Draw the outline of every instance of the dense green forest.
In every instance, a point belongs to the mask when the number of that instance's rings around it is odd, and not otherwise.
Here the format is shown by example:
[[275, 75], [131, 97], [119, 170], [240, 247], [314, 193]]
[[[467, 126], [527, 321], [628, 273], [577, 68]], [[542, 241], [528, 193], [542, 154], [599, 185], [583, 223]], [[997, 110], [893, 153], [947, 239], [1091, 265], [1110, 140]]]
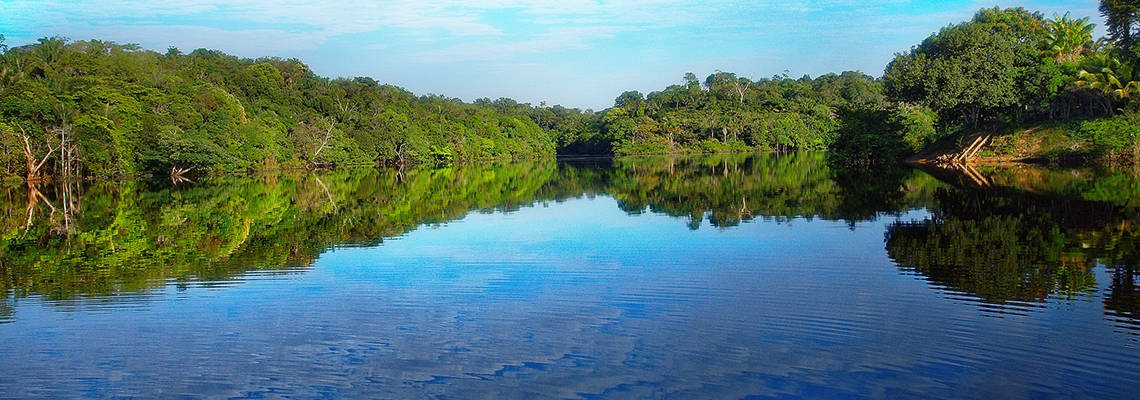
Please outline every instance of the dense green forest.
[[[153, 52], [129, 44], [44, 38], [31, 45], [7, 48], [0, 42], [0, 174], [33, 180], [54, 176], [120, 176], [343, 165], [546, 157], [558, 154], [624, 154], [812, 150], [830, 149], [838, 160], [856, 162], [907, 157], [944, 140], [958, 140], [975, 131], [1006, 132], [1020, 128], [1058, 133], [1063, 150], [1101, 158], [1140, 158], [1140, 14], [1136, 0], [1105, 0], [1100, 3], [1110, 37], [1094, 40], [1091, 19], [1038, 13], [1019, 8], [982, 8], [970, 21], [949, 25], [893, 59], [879, 79], [857, 71], [795, 79], [786, 75], [754, 80], [719, 70], [702, 80], [690, 72], [677, 84], [646, 94], [631, 90], [618, 96], [613, 107], [597, 112], [557, 106], [535, 106], [508, 99], [479, 99], [471, 103], [436, 95], [420, 96], [370, 78], [332, 79], [319, 77], [298, 59], [244, 59], [209, 50]], [[1009, 147], [1013, 140], [997, 138], [995, 148]]]
[[897, 55], [879, 79], [855, 71], [794, 79], [784, 76], [754, 80], [719, 71], [700, 82], [690, 73], [682, 83], [647, 95], [630, 91], [617, 98], [615, 106], [584, 122], [579, 116], [562, 117], [563, 122], [539, 123], [560, 133], [559, 148], [590, 152], [611, 150], [617, 154], [732, 151], [762, 149], [830, 149], [842, 160], [902, 159], [942, 140], [979, 130], [999, 131], [1045, 123], [1062, 124], [1070, 142], [1089, 155], [1101, 157], [1140, 157], [1140, 44], [1135, 43], [1140, 18], [1135, 1], [1103, 1], [1102, 9], [1108, 18], [1111, 37], [1093, 41], [1090, 18], [1075, 19], [1067, 14], [1049, 17], [1019, 8], [982, 9], [969, 21], [948, 26], [909, 50]]
[[508, 101], [470, 104], [440, 96], [416, 96], [395, 86], [382, 85], [370, 78], [330, 79], [319, 77], [298, 60], [264, 59], [250, 60], [200, 48], [186, 55], [172, 48], [163, 55], [134, 46], [97, 41], [69, 41], [59, 38], [46, 38], [33, 45], [8, 49], [0, 58], [0, 162], [3, 174], [33, 178], [48, 175], [129, 175], [194, 169], [240, 170], [413, 161], [439, 161], [550, 156], [555, 150], [549, 135], [529, 118], [526, 108]]

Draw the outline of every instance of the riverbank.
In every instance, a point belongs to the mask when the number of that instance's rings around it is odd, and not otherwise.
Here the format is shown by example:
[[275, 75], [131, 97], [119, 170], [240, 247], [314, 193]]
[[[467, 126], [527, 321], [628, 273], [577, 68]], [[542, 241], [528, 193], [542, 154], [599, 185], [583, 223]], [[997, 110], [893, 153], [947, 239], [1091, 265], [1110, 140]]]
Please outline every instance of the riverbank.
[[916, 164], [937, 164], [951, 162], [962, 162], [975, 165], [992, 166], [1004, 166], [1030, 164], [1040, 165], [1087, 166], [1133, 165], [1140, 161], [1140, 141], [1136, 140], [1138, 127], [1130, 124], [1134, 116], [1122, 116], [1116, 118], [1079, 121], [1053, 122], [1005, 128], [990, 128], [957, 135], [935, 143], [907, 161]]

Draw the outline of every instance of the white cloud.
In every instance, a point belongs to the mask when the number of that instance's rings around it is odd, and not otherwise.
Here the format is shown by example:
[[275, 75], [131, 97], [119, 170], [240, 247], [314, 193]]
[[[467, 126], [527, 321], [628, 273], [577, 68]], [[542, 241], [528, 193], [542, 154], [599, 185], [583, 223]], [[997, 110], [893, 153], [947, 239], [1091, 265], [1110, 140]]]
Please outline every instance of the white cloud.
[[109, 40], [121, 43], [137, 43], [148, 49], [162, 51], [168, 46], [173, 46], [185, 51], [201, 48], [206, 48], [254, 57], [269, 56], [280, 56], [299, 50], [310, 50], [318, 48], [324, 41], [309, 34], [285, 32], [280, 30], [262, 29], [229, 30], [189, 25], [136, 25], [117, 27], [88, 24], [74, 24], [69, 26], [69, 37], [76, 40], [91, 39]]
[[[284, 36], [291, 32], [303, 32], [312, 38], [299, 41], [304, 49], [342, 35], [376, 32], [416, 38], [431, 43], [465, 40], [482, 44], [445, 45], [444, 49], [420, 53], [453, 54], [466, 58], [472, 57], [474, 47], [490, 45], [501, 53], [531, 53], [547, 45], [566, 45], [577, 49], [593, 41], [611, 38], [618, 32], [685, 27], [706, 27], [721, 29], [751, 25], [750, 16], [760, 15], [765, 22], [776, 23], [786, 29], [798, 29], [790, 18], [797, 14], [845, 8], [864, 10], [903, 3], [908, 0], [808, 0], [758, 1], [712, 0], [699, 2], [678, 0], [389, 0], [299, 0], [287, 1], [265, 0], [178, 0], [156, 1], [117, 0], [84, 1], [64, 0], [6, 0], [5, 8], [30, 18], [0, 17], [0, 21], [21, 24], [34, 35], [45, 35], [63, 31], [70, 34], [76, 25], [105, 26], [118, 28], [159, 25], [173, 19], [184, 31], [193, 25], [234, 32], [240, 38], [249, 30], [280, 30]], [[522, 25], [538, 32], [508, 35], [504, 30]], [[514, 12], [518, 14], [509, 21], [495, 21], [493, 17], [496, 12]], [[565, 36], [575, 31], [569, 28], [580, 29], [578, 39]], [[190, 17], [195, 23], [183, 22]]]
[[595, 40], [611, 38], [617, 33], [629, 30], [628, 28], [609, 26], [585, 26], [583, 27], [559, 27], [525, 40], [499, 42], [493, 41], [483, 41], [469, 42], [438, 49], [429, 49], [416, 55], [413, 59], [423, 62], [443, 62], [448, 63], [481, 60], [481, 61], [498, 60], [524, 54], [530, 54], [555, 51], [580, 50], [589, 48], [589, 43]]
[[[269, 56], [302, 57], [322, 74], [336, 76], [363, 74], [385, 79], [437, 82], [442, 75], [457, 76], [454, 89], [431, 86], [430, 90], [494, 94], [497, 88], [473, 71], [512, 73], [539, 81], [518, 81], [520, 88], [547, 85], [552, 75], [533, 65], [537, 62], [564, 75], [584, 71], [582, 80], [565, 88], [626, 88], [631, 76], [644, 77], [644, 84], [671, 83], [692, 65], [768, 77], [787, 68], [794, 74], [858, 68], [876, 75], [894, 52], [902, 51], [947, 24], [967, 19], [982, 6], [1021, 4], [1050, 14], [1070, 8], [1076, 16], [1091, 16], [1101, 26], [1094, 0], [1008, 0], [467, 0], [288, 0], [0, 0], [0, 31], [15, 45], [58, 33], [74, 39], [96, 38], [135, 43], [160, 51], [170, 44], [186, 50], [204, 46], [247, 57]], [[606, 59], [603, 55], [616, 54], [629, 60]], [[436, 74], [429, 78], [415, 78], [429, 70]], [[606, 97], [591, 104], [609, 103], [612, 97]]]
[[[239, 50], [241, 55], [266, 55], [265, 49], [281, 50], [287, 53], [309, 50], [338, 36], [377, 32], [418, 41], [425, 47], [409, 55], [419, 60], [429, 62], [486, 59], [489, 50], [498, 58], [552, 50], [583, 49], [595, 41], [611, 38], [619, 32], [702, 24], [712, 19], [729, 3], [695, 3], [676, 0], [629, 0], [607, 1], [581, 0], [546, 1], [542, 0], [396, 0], [386, 1], [344, 0], [338, 1], [300, 0], [284, 2], [264, 0], [183, 0], [160, 1], [108, 0], [97, 1], [11, 0], [4, 7], [29, 17], [19, 20], [3, 16], [0, 20], [22, 25], [28, 39], [59, 33], [75, 38], [96, 37], [133, 42], [167, 42], [182, 47], [191, 42], [196, 46]], [[509, 21], [495, 21], [487, 15], [497, 12], [517, 12]], [[529, 25], [528, 33], [507, 35], [503, 29]], [[169, 21], [178, 24], [163, 30], [160, 26]], [[364, 47], [376, 48], [376, 43], [363, 43]], [[267, 40], [263, 46], [256, 46], [257, 40]]]

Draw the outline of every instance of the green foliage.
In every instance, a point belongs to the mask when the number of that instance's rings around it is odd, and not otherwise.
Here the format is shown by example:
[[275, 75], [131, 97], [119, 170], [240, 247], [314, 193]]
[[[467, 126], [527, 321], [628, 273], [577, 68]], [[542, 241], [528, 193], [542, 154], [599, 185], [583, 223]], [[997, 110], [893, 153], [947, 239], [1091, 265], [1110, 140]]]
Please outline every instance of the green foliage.
[[[836, 138], [840, 123], [837, 113], [839, 108], [883, 103], [882, 87], [874, 78], [858, 72], [825, 75], [812, 79], [805, 77], [797, 80], [782, 76], [754, 81], [726, 72], [719, 71], [708, 76], [702, 85], [692, 73], [686, 74], [682, 85], [675, 85], [644, 95], [635, 91], [625, 92], [615, 100], [615, 106], [591, 117], [588, 113], [546, 113], [534, 119], [540, 122], [550, 118], [560, 132], [559, 149], [567, 153], [579, 152], [583, 149], [616, 154], [653, 154], [699, 152], [733, 152], [763, 150], [825, 150]], [[573, 119], [573, 123], [558, 122]]]
[[936, 126], [937, 115], [931, 110], [920, 106], [897, 105], [885, 107], [847, 109], [843, 114], [843, 122], [839, 137], [831, 146], [835, 159], [844, 163], [875, 163], [900, 159], [914, 154], [933, 143], [942, 136]]
[[[0, 119], [24, 126], [34, 144], [45, 149], [63, 140], [67, 164], [86, 175], [112, 176], [166, 173], [174, 168], [204, 171], [233, 171], [309, 165], [340, 165], [414, 161], [454, 161], [495, 158], [504, 159], [554, 155], [554, 135], [529, 118], [535, 108], [511, 101], [482, 105], [436, 96], [417, 97], [404, 90], [368, 78], [330, 79], [318, 77], [297, 60], [266, 59], [250, 60], [200, 48], [186, 55], [174, 48], [162, 54], [131, 46], [93, 40], [70, 42], [60, 38], [45, 38], [32, 45], [15, 48], [0, 55]], [[14, 156], [11, 147], [4, 147], [2, 175], [23, 176], [23, 158]], [[45, 163], [43, 175], [59, 175], [62, 162]], [[15, 131], [5, 132], [4, 144], [14, 141]]]
[[1133, 64], [1122, 61], [1116, 56], [1107, 51], [1097, 54], [1089, 59], [1079, 72], [1078, 79], [1075, 83], [1078, 87], [1084, 88], [1100, 95], [1106, 108], [1105, 112], [1111, 115], [1115, 104], [1133, 102], [1140, 99], [1140, 75]]
[[1090, 50], [1092, 43], [1092, 35], [1095, 25], [1089, 22], [1089, 17], [1074, 19], [1070, 17], [1069, 12], [1062, 16], [1054, 14], [1054, 18], [1045, 22], [1048, 29], [1047, 38], [1047, 54], [1052, 55], [1059, 62], [1076, 62], [1085, 53]]
[[1045, 22], [1039, 13], [1030, 13], [1022, 9], [994, 9], [981, 10], [972, 21], [947, 27], [907, 53], [898, 55], [887, 67], [884, 78], [887, 94], [898, 100], [930, 106], [945, 121], [957, 120], [975, 126], [986, 116], [995, 114], [1029, 104], [1030, 100], [1041, 95], [1033, 83], [1046, 79], [1039, 75], [1040, 56], [1046, 41]]
[[[608, 109], [597, 112], [556, 106], [521, 104], [513, 100], [481, 98], [470, 103], [437, 95], [418, 96], [370, 78], [332, 79], [318, 77], [297, 59], [244, 59], [205, 49], [185, 53], [173, 47], [163, 54], [99, 40], [70, 42], [57, 36], [5, 51], [0, 36], [0, 117], [11, 126], [25, 128], [40, 152], [58, 144], [65, 146], [64, 156], [47, 164], [42, 174], [55, 175], [64, 164], [89, 175], [134, 175], [192, 168], [202, 171], [236, 171], [286, 167], [508, 159], [565, 154], [639, 154], [837, 149], [839, 158], [849, 161], [907, 157], [949, 133], [1004, 129], [1044, 121], [1099, 118], [1140, 110], [1140, 81], [1137, 77], [1140, 44], [1133, 41], [1138, 14], [1135, 0], [1108, 0], [1100, 2], [1115, 42], [1092, 41], [1089, 19], [1055, 14], [1051, 20], [1022, 8], [984, 8], [969, 21], [950, 25], [893, 59], [880, 80], [856, 71], [795, 79], [784, 74], [755, 80], [719, 70], [702, 80], [687, 72], [679, 83], [648, 93], [624, 91]], [[25, 168], [8, 146], [0, 159], [4, 176], [20, 176]], [[2, 139], [7, 147], [17, 136], [13, 130]]]
[[[905, 53], [899, 54], [887, 67], [883, 78], [886, 95], [895, 105], [893, 110], [871, 108], [848, 113], [850, 125], [841, 128], [842, 137], [832, 148], [848, 154], [839, 154], [841, 159], [860, 160], [875, 154], [906, 155], [919, 150], [950, 132], [975, 133], [979, 131], [993, 132], [1028, 126], [1054, 125], [1059, 121], [1111, 118], [1118, 112], [1134, 112], [1140, 104], [1140, 83], [1136, 77], [1136, 59], [1127, 52], [1129, 42], [1118, 37], [1116, 42], [1092, 41], [1093, 26], [1087, 18], [1073, 18], [1067, 13], [1046, 21], [1041, 14], [1019, 8], [1003, 9], [995, 7], [981, 10], [970, 21], [948, 26]], [[1116, 156], [1132, 141], [1116, 121], [1090, 121], [1087, 132], [1100, 132], [1094, 144], [1099, 153]], [[1014, 152], [1012, 138], [998, 138], [999, 153]], [[1110, 2], [1120, 13], [1127, 1], [1104, 1], [1101, 10]], [[925, 107], [934, 114], [904, 112], [913, 106]], [[1070, 142], [1066, 154], [1075, 151], [1082, 144]], [[1023, 154], [1048, 157], [1061, 154]]]
[[741, 141], [735, 140], [733, 141], [723, 142], [711, 139], [706, 139], [697, 143], [693, 148], [694, 151], [700, 153], [712, 154], [719, 153], [738, 153], [751, 151], [754, 148]]
[[891, 115], [889, 123], [901, 133], [902, 141], [907, 145], [907, 149], [911, 152], [918, 152], [938, 139], [938, 131], [936, 127], [937, 116], [931, 109], [920, 107], [898, 107]]
[[626, 140], [619, 141], [613, 144], [613, 153], [616, 155], [638, 155], [661, 154], [670, 154], [676, 151], [672, 148], [668, 142], [654, 138], [634, 141]]
[[1080, 128], [1081, 137], [1090, 139], [1095, 150], [1112, 157], [1129, 157], [1135, 160], [1140, 160], [1140, 114], [1134, 113], [1127, 113], [1112, 118], [1093, 120], [1081, 123]]
[[1126, 48], [1136, 42], [1136, 37], [1140, 32], [1137, 27], [1140, 23], [1140, 1], [1134, 0], [1100, 0], [1099, 9], [1106, 20], [1108, 32], [1112, 39]]
[[247, 67], [245, 72], [249, 74], [246, 91], [250, 97], [267, 97], [272, 100], [279, 100], [285, 86], [284, 79], [279, 70], [271, 64], [266, 62], [262, 62]]

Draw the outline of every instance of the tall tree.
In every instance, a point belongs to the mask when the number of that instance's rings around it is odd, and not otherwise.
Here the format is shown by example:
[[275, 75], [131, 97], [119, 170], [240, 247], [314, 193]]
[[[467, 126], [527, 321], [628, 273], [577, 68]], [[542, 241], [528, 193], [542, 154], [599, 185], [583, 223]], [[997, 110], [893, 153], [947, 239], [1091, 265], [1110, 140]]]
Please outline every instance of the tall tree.
[[1122, 48], [1127, 48], [1134, 43], [1138, 34], [1140, 34], [1140, 0], [1101, 0], [1099, 9], [1106, 20], [1109, 35], [1120, 44]]
[[887, 66], [884, 77], [887, 94], [895, 100], [926, 105], [939, 112], [943, 119], [960, 119], [968, 124], [976, 126], [985, 115], [992, 115], [1001, 110], [1027, 104], [1037, 94], [1028, 89], [1039, 77], [1035, 76], [1045, 38], [1045, 22], [1041, 14], [1028, 12], [1023, 9], [994, 9], [981, 10], [972, 21], [944, 28], [907, 53], [900, 54]]

